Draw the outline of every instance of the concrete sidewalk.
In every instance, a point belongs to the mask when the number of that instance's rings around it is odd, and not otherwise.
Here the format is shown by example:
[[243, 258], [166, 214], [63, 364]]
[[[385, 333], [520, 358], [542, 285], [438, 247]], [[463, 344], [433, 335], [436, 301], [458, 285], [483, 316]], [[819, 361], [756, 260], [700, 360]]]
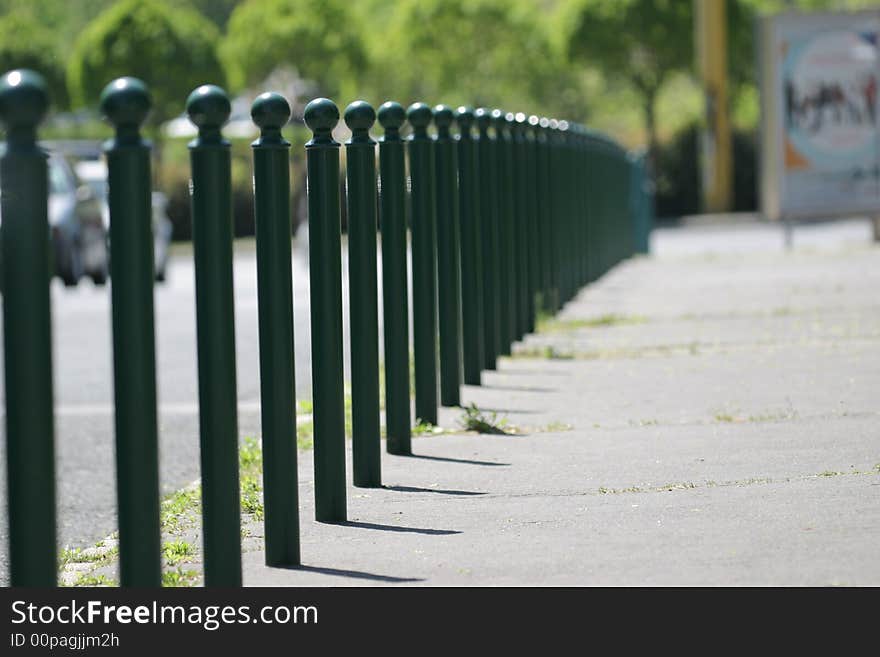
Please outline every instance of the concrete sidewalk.
[[[838, 239], [821, 238], [821, 225], [793, 253], [784, 253], [774, 228], [745, 237], [738, 228], [655, 232], [656, 257], [626, 262], [574, 299], [555, 322], [517, 346], [518, 357], [502, 360], [498, 371], [484, 374], [484, 386], [464, 388], [464, 399], [520, 428], [516, 435], [449, 434], [414, 439], [415, 458], [383, 456], [385, 489], [349, 489], [349, 524], [329, 525], [314, 522], [311, 452], [300, 453], [302, 569], [267, 569], [263, 564], [261, 522], [246, 523], [252, 535], [244, 541], [244, 578], [247, 585], [596, 585], [679, 584], [880, 585], [880, 345], [880, 250], [836, 226]], [[444, 408], [440, 425], [455, 429], [463, 411]], [[768, 248], [738, 248], [751, 240]]]

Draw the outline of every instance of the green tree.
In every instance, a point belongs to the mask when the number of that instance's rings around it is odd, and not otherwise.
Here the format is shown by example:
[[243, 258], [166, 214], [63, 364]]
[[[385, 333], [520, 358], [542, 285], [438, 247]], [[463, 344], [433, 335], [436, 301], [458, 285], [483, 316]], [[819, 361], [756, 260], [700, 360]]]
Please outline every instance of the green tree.
[[549, 37], [545, 19], [532, 0], [404, 0], [397, 5], [387, 28], [373, 30], [373, 89], [382, 95], [377, 100], [393, 97], [405, 102], [416, 100], [454, 104], [462, 103], [503, 107], [515, 111], [521, 108], [532, 111], [557, 112], [566, 99], [566, 91], [572, 88], [570, 76]]
[[294, 68], [300, 77], [315, 82], [323, 94], [334, 95], [351, 88], [354, 81], [367, 67], [365, 48], [361, 36], [364, 27], [352, 19], [349, 3], [339, 0], [247, 0], [234, 10], [229, 20], [226, 36], [221, 47], [221, 54], [226, 65], [232, 87], [238, 89], [261, 83], [275, 68]]
[[58, 49], [53, 33], [36, 19], [29, 11], [18, 10], [0, 17], [0, 73], [18, 68], [27, 68], [38, 72], [44, 77], [47, 83], [53, 109], [65, 108], [69, 105], [65, 79], [65, 72], [59, 56]]
[[560, 32], [570, 62], [601, 69], [606, 81], [626, 83], [637, 95], [640, 101], [650, 151], [655, 152], [657, 143], [656, 104], [657, 97], [666, 79], [674, 72], [691, 70], [693, 63], [693, 17], [691, 0], [572, 0], [560, 13]]
[[222, 30], [226, 26], [233, 11], [240, 2], [240, 0], [187, 0], [190, 4], [206, 18], [210, 20]]
[[215, 26], [190, 7], [173, 6], [164, 0], [123, 0], [97, 16], [80, 35], [73, 50], [67, 72], [68, 86], [74, 105], [95, 107], [104, 86], [115, 77], [132, 76], [145, 80], [151, 90], [153, 105], [150, 121], [153, 127], [182, 112], [188, 95], [195, 87], [205, 83], [224, 84], [224, 74], [216, 52], [219, 35]]

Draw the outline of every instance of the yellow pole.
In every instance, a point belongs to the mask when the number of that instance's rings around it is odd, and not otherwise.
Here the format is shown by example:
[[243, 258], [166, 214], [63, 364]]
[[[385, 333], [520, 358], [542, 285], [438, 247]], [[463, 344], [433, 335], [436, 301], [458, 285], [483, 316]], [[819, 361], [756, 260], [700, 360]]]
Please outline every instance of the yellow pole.
[[702, 136], [702, 171], [703, 209], [708, 212], [728, 212], [732, 206], [732, 156], [728, 93], [726, 53], [727, 49], [726, 0], [694, 0], [695, 36], [698, 69], [704, 92], [705, 102], [705, 124]]

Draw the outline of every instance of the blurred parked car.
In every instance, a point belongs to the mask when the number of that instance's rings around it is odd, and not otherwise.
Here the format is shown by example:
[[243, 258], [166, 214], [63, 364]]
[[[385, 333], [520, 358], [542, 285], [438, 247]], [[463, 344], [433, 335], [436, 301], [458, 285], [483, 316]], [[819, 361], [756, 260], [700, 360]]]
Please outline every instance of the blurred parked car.
[[[152, 227], [154, 239], [154, 257], [155, 277], [157, 281], [165, 281], [170, 244], [172, 236], [173, 226], [167, 214], [167, 208], [168, 200], [164, 193], [155, 191], [152, 194]], [[101, 213], [104, 227], [109, 232], [109, 210], [107, 198], [108, 191], [107, 184], [107, 170], [106, 163], [102, 160], [82, 160], [75, 165], [77, 175], [83, 182], [89, 186], [94, 196], [100, 200]]]
[[54, 273], [68, 286], [75, 286], [82, 276], [87, 275], [98, 285], [106, 283], [108, 272], [107, 230], [102, 215], [100, 201], [88, 186], [81, 183], [65, 158], [56, 153], [50, 153], [48, 160], [49, 186], [48, 212]]

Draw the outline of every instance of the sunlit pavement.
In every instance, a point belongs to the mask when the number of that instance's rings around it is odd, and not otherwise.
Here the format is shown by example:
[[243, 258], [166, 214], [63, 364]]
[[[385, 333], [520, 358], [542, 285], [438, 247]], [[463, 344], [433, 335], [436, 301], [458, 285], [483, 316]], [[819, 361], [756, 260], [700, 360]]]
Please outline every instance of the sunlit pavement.
[[[635, 321], [528, 337], [517, 349], [526, 357], [551, 353], [556, 357], [503, 360], [498, 373], [486, 373], [484, 388], [465, 387], [464, 400], [501, 413], [514, 425], [548, 429], [570, 423], [571, 432], [540, 431], [528, 437], [444, 436], [417, 439], [416, 450], [441, 460], [385, 458], [386, 480], [400, 490], [350, 490], [350, 516], [375, 527], [330, 527], [312, 522], [310, 453], [301, 455], [303, 558], [317, 569], [283, 574], [259, 568], [260, 552], [247, 553], [246, 575], [251, 583], [378, 583], [409, 579], [431, 583], [541, 583], [525, 573], [544, 574], [548, 583], [730, 582], [877, 583], [878, 575], [862, 555], [862, 540], [877, 539], [876, 476], [816, 476], [823, 472], [869, 471], [880, 459], [876, 437], [880, 318], [876, 297], [880, 274], [880, 250], [871, 246], [868, 222], [847, 221], [795, 227], [793, 251], [786, 253], [781, 229], [763, 224], [702, 225], [656, 230], [651, 241], [656, 257], [625, 262], [567, 306], [560, 317], [573, 320], [614, 315]], [[85, 283], [72, 291], [53, 285], [60, 545], [88, 545], [116, 529], [109, 291]], [[199, 477], [194, 285], [191, 256], [185, 250], [174, 255], [167, 283], [156, 288], [162, 491], [173, 490]], [[240, 432], [252, 436], [260, 430], [255, 256], [251, 242], [236, 247], [235, 270]], [[294, 245], [297, 394], [309, 395], [308, 265], [304, 244]], [[430, 555], [399, 568], [386, 559], [421, 551]], [[808, 556], [831, 550], [842, 555], [837, 571], [831, 561], [811, 562]], [[6, 580], [5, 480], [3, 490], [2, 582]], [[440, 424], [454, 428], [462, 411], [444, 409]], [[611, 558], [615, 549], [654, 558], [636, 568], [636, 556]], [[667, 483], [680, 484], [663, 499], [649, 491]], [[691, 554], [700, 545], [710, 546], [717, 559]], [[479, 555], [497, 550], [496, 566], [489, 568]], [[690, 557], [705, 565], [704, 569], [681, 570]], [[337, 535], [344, 540], [330, 553], [324, 547]], [[771, 492], [782, 506], [761, 502]], [[803, 571], [779, 569], [783, 561]]]

